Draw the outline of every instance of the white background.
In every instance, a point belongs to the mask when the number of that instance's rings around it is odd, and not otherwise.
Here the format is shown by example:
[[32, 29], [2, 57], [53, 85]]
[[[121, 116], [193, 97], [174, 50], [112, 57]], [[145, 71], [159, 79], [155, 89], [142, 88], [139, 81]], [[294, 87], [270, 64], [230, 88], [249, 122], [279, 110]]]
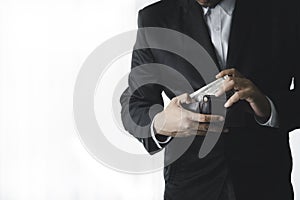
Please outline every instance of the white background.
[[[103, 0], [1, 0], [0, 5], [0, 200], [97, 200], [101, 199], [106, 200], [159, 200], [163, 193], [163, 185], [162, 172], [145, 175], [132, 175], [120, 173], [105, 167], [92, 158], [87, 152], [81, 143], [77, 135], [73, 120], [72, 99], [74, 84], [81, 65], [90, 53], [105, 40], [117, 34], [136, 28], [137, 10], [153, 1], [138, 0], [114, 1]], [[117, 83], [118, 78], [128, 72], [130, 67], [130, 56], [126, 56], [113, 65], [112, 71], [107, 73], [103, 81], [99, 86], [97, 96], [107, 96], [108, 104], [111, 97], [106, 83]], [[290, 135], [294, 159], [293, 181], [298, 198], [300, 200], [300, 132], [296, 131]], [[141, 145], [131, 138], [119, 139], [116, 135], [112, 138], [118, 146], [129, 147], [129, 151], [143, 152]], [[104, 109], [98, 111], [98, 120], [110, 125], [109, 117], [105, 118], [100, 116], [111, 116], [110, 111]], [[98, 97], [100, 105], [106, 102]], [[112, 133], [119, 130], [115, 128]]]

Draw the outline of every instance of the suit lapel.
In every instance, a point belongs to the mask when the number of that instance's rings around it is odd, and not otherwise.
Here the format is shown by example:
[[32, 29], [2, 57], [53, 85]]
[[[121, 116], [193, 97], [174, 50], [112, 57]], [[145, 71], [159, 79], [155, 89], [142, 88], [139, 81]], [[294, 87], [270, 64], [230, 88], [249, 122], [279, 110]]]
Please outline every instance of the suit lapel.
[[245, 43], [247, 40], [247, 36], [251, 30], [252, 24], [253, 24], [251, 19], [250, 16], [254, 15], [248, 12], [252, 11], [253, 13], [253, 10], [249, 9], [249, 6], [247, 6], [245, 1], [241, 1], [237, 0], [236, 2], [236, 6], [234, 11], [232, 20], [231, 31], [229, 41], [228, 53], [227, 62], [227, 68], [238, 68], [238, 59], [241, 58], [241, 55], [243, 47], [245, 47]]
[[183, 32], [195, 40], [207, 51], [218, 67], [220, 70], [220, 67], [217, 58], [208, 30], [208, 28], [204, 19], [202, 7], [195, 1], [197, 0], [185, 0], [184, 6], [183, 23], [182, 22], [183, 28]]
[[[181, 3], [184, 9], [182, 21], [182, 31], [186, 34], [191, 37], [195, 40], [207, 51], [218, 67], [221, 71], [217, 58], [216, 53], [209, 34], [208, 28], [204, 19], [203, 12], [201, 7], [196, 0], [180, 0]], [[227, 61], [227, 68], [233, 67], [238, 68], [238, 60], [241, 56], [243, 46], [244, 47], [247, 40], [247, 36], [251, 30], [253, 23], [251, 19], [252, 14], [248, 12], [254, 11], [248, 8], [251, 5], [247, 5], [246, 1], [241, 1], [237, 0], [234, 12], [232, 18], [232, 22], [230, 36], [229, 41]]]

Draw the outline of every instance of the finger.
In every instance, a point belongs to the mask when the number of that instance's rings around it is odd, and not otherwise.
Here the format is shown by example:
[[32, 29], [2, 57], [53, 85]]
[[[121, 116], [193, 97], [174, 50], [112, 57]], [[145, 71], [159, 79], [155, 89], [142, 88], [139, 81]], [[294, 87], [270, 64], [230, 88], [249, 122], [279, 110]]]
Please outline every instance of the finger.
[[173, 97], [175, 98], [172, 98], [170, 103], [177, 104], [178, 100], [179, 102], [178, 97]]
[[207, 131], [204, 131], [198, 130], [197, 133], [198, 136], [206, 136], [207, 135]]
[[175, 137], [180, 138], [194, 136], [198, 135], [205, 136], [207, 132], [206, 131], [192, 130], [190, 131], [186, 131], [177, 133]]
[[[197, 134], [196, 133], [197, 131], [189, 131], [188, 130], [184, 131], [172, 132], [170, 136], [173, 137], [181, 138], [186, 137], [193, 135]], [[196, 132], [194, 133], [192, 132]]]
[[174, 98], [178, 99], [177, 100], [178, 107], [179, 105], [180, 107], [182, 103], [189, 104], [194, 102], [194, 101], [190, 96], [188, 93], [185, 93], [183, 94]]
[[227, 79], [229, 80], [225, 80], [221, 87], [219, 89], [216, 93], [215, 96], [218, 97], [224, 94], [228, 91], [232, 90], [234, 88], [235, 84], [234, 80], [230, 79], [231, 80]]
[[193, 122], [193, 125], [188, 129], [195, 131], [195, 130], [198, 131], [209, 131], [207, 130], [214, 132], [218, 132], [222, 131], [222, 129], [223, 125], [219, 123], [205, 123]]
[[[182, 138], [182, 137], [197, 136], [206, 136], [208, 132], [206, 131], [198, 130], [194, 131], [195, 130], [191, 131], [180, 132], [180, 134], [178, 134], [174, 137]], [[214, 132], [209, 132], [212, 133]], [[214, 133], [216, 133], [215, 131]]]
[[179, 132], [175, 134], [174, 135], [173, 137], [181, 138], [185, 137], [196, 136], [196, 135], [201, 136], [205, 136], [207, 133], [207, 131], [196, 130], [193, 130], [189, 131]]
[[185, 137], [189, 136], [185, 133], [183, 132], [172, 132], [171, 135], [171, 137], [177, 137], [178, 138]]
[[220, 78], [226, 76], [226, 75], [234, 77], [244, 77], [234, 68], [230, 68], [232, 69], [226, 69], [222, 71], [216, 75], [216, 78]]
[[207, 127], [203, 128], [199, 128], [198, 130], [190, 130], [174, 132], [169, 133], [167, 132], [163, 132], [163, 135], [168, 136], [179, 138], [181, 138], [193, 136], [197, 135], [198, 136], [203, 136], [207, 135], [208, 131], [211, 133], [228, 133], [228, 129], [223, 129], [222, 131], [222, 127], [219, 127], [215, 128], [214, 126], [208, 127], [208, 125], [204, 125]]
[[242, 91], [238, 91], [234, 93], [235, 94], [231, 96], [225, 104], [224, 107], [227, 108], [232, 106], [232, 105], [240, 100], [242, 100], [246, 98], [247, 98], [247, 90], [240, 90]]
[[248, 87], [247, 82], [248, 80], [243, 78], [239, 78], [231, 77], [227, 79], [226, 79], [223, 84], [219, 89], [215, 95], [216, 96], [218, 97], [231, 90], [240, 90], [245, 88]]
[[223, 125], [219, 124], [211, 123], [210, 124], [206, 124], [200, 123], [198, 127], [198, 131], [210, 132], [221, 133], [223, 129]]
[[199, 130], [199, 122], [194, 121], [190, 121], [189, 124], [189, 125], [186, 129], [190, 130], [194, 130], [195, 131]]
[[181, 101], [179, 98], [180, 97], [176, 97], [172, 99], [170, 103], [171, 106], [175, 106], [174, 105], [177, 107], [182, 108]]
[[185, 110], [182, 112], [186, 112], [186, 115], [189, 120], [199, 122], [220, 122], [224, 121], [224, 117], [219, 115], [208, 115], [197, 113], [196, 113], [189, 111]]
[[[206, 136], [208, 133], [207, 131], [198, 130], [197, 133], [198, 136]], [[209, 133], [218, 133], [222, 132], [220, 133], [226, 133], [224, 134], [229, 133], [229, 129], [226, 128], [220, 131], [214, 132], [210, 131]]]

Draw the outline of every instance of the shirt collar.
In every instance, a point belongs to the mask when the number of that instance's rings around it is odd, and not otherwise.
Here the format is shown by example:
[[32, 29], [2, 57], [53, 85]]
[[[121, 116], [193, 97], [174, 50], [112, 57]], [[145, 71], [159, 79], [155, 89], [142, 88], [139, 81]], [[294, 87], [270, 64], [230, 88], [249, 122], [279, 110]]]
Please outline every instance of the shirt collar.
[[231, 16], [233, 13], [235, 6], [235, 4], [236, 0], [222, 0], [219, 5], [227, 14]]
[[[223, 0], [216, 6], [220, 6], [228, 15], [232, 16], [235, 6], [235, 4], [236, 0]], [[206, 7], [202, 7], [204, 12], [204, 15], [206, 15], [210, 8]]]

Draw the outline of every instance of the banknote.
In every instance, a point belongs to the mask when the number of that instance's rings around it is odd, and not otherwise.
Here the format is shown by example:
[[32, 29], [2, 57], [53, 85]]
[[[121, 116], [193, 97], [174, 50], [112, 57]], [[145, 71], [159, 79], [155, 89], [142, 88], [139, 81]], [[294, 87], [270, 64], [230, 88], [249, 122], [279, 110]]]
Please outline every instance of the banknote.
[[191, 94], [190, 95], [191, 98], [198, 102], [200, 102], [203, 98], [203, 97], [207, 95], [211, 95], [214, 96], [222, 86], [224, 82], [228, 77], [227, 75], [214, 81], [208, 84]]

